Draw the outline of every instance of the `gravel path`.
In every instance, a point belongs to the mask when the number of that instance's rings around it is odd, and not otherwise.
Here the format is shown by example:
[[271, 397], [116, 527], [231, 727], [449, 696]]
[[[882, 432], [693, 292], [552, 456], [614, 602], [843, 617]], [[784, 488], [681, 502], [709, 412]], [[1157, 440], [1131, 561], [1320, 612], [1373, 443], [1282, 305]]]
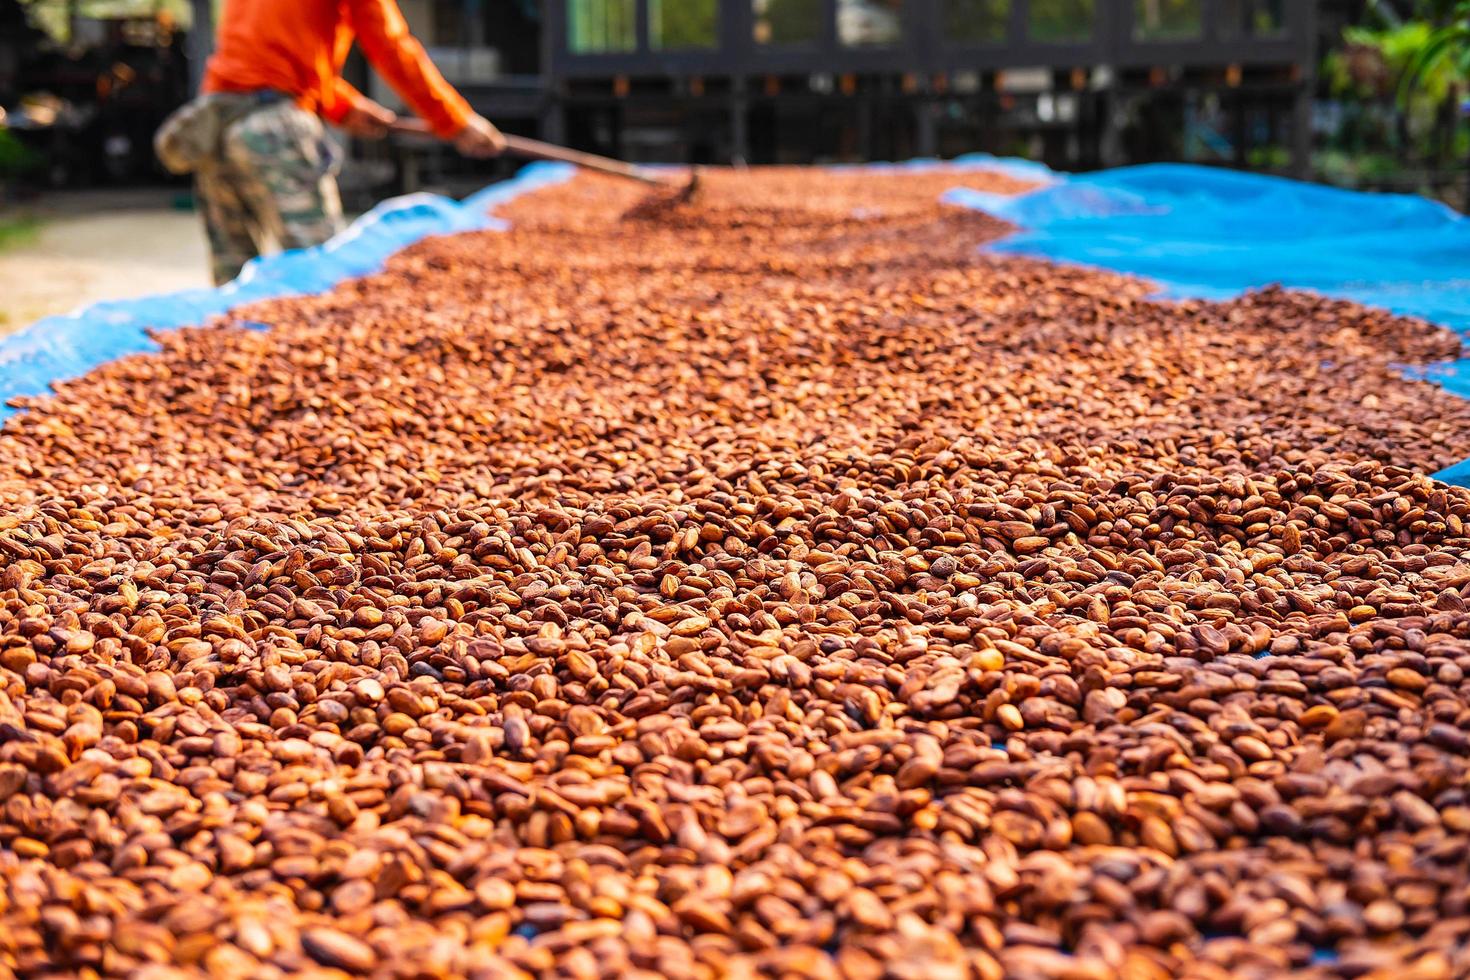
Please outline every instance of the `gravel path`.
[[36, 212], [43, 223], [36, 238], [0, 253], [0, 334], [18, 329], [41, 317], [68, 312], [97, 301], [174, 291], [208, 284], [206, 252], [202, 228], [193, 212], [172, 209], [170, 192], [149, 190], [75, 193], [48, 199]]

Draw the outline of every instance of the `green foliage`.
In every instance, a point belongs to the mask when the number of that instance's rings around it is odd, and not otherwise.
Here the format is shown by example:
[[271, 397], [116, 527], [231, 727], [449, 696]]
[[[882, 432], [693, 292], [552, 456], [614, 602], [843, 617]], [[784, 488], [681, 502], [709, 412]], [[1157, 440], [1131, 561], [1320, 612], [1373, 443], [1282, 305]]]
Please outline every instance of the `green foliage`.
[[1438, 97], [1442, 98], [1461, 83], [1470, 82], [1470, 0], [1458, 0], [1449, 21], [1429, 30], [1407, 60], [1400, 89], [1401, 97], [1407, 99], [1411, 90], [1418, 89], [1435, 98], [1433, 86], [1442, 84], [1443, 88]]
[[[1399, 98], [1407, 107], [1416, 96], [1437, 103], [1454, 94], [1458, 87], [1470, 81], [1470, 0], [1454, 0], [1448, 2], [1418, 4], [1419, 19], [1393, 20], [1383, 28], [1352, 27], [1343, 32], [1347, 50], [1331, 55], [1324, 67], [1335, 91], [1363, 95], [1374, 94], [1385, 75], [1397, 81]], [[1391, 12], [1380, 4], [1373, 8], [1382, 15]], [[1373, 56], [1379, 60], [1376, 66], [1369, 61]]]
[[[76, 0], [76, 14], [83, 18], [152, 18], [161, 12], [167, 12], [175, 24], [185, 29], [192, 24], [192, 7], [189, 0]], [[52, 40], [65, 42], [70, 40], [69, 14], [71, 0], [19, 0], [27, 10], [32, 25], [45, 32]], [[218, 21], [220, 4], [215, 2], [215, 17]]]
[[1062, 42], [1086, 40], [1093, 34], [1094, 0], [1032, 0], [1030, 7], [1030, 18], [1029, 31], [1032, 38], [1046, 42]]
[[1390, 181], [1401, 177], [1404, 172], [1403, 164], [1398, 154], [1382, 152], [1350, 152], [1342, 150], [1326, 150], [1314, 156], [1314, 166], [1318, 173], [1332, 184], [1353, 187]]
[[[568, 40], [572, 51], [584, 53], [633, 51], [637, 47], [635, 5], [633, 0], [572, 0], [568, 7]], [[655, 49], [693, 49], [715, 47], [717, 42], [718, 0], [650, 0], [648, 7], [649, 19], [648, 30], [650, 46]]]
[[1279, 33], [1285, 29], [1286, 4], [1295, 0], [1237, 0], [1234, 4], [1236, 18], [1233, 25], [1234, 29], [1244, 34], [1264, 37]]
[[1198, 35], [1202, 28], [1201, 0], [1135, 0], [1135, 22], [1138, 35], [1147, 38], [1172, 37], [1193, 37]]
[[[1429, 38], [1432, 28], [1424, 21], [1409, 21], [1386, 29], [1348, 28], [1344, 33], [1345, 48], [1330, 54], [1324, 63], [1324, 72], [1336, 94], [1370, 98], [1389, 93]], [[1447, 80], [1436, 78], [1433, 85], [1435, 95], [1442, 96], [1449, 84]]]
[[29, 243], [37, 236], [40, 224], [37, 219], [27, 216], [20, 217], [0, 217], [0, 251]]
[[637, 45], [634, 6], [633, 0], [571, 0], [568, 6], [568, 43], [571, 50], [578, 53], [621, 52], [635, 50]]
[[40, 158], [19, 140], [7, 129], [0, 128], [0, 183], [28, 175], [40, 165]]
[[717, 47], [718, 0], [649, 0], [649, 32], [650, 46], [656, 49], [688, 49]]
[[759, 20], [764, 23], [765, 38], [769, 43], [782, 44], [812, 43], [820, 38], [822, 24], [822, 0], [767, 0], [763, 12], [759, 12]]
[[1247, 161], [1250, 167], [1257, 170], [1270, 171], [1283, 171], [1290, 167], [1292, 161], [1292, 157], [1290, 148], [1278, 145], [1251, 147], [1247, 152]]
[[1445, 193], [1440, 175], [1470, 148], [1470, 130], [1459, 117], [1458, 105], [1470, 90], [1470, 0], [1420, 0], [1416, 3], [1379, 1], [1369, 4], [1367, 26], [1345, 30], [1343, 48], [1324, 59], [1323, 76], [1340, 102], [1342, 125], [1318, 161], [1321, 174], [1330, 180], [1351, 185], [1386, 183], [1398, 189]]
[[975, 43], [996, 42], [1006, 40], [1011, 5], [1010, 0], [944, 0], [944, 27], [946, 39]]

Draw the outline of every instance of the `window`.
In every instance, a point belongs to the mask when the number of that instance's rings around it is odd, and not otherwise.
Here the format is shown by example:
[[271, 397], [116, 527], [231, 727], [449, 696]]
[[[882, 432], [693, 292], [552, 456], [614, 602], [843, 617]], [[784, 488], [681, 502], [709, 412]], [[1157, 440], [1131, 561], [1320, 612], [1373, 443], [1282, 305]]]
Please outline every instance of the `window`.
[[810, 44], [818, 41], [822, 34], [822, 22], [823, 0], [751, 0], [754, 17], [754, 40], [760, 44], [788, 45], [797, 44]]
[[1094, 0], [1031, 0], [1029, 30], [1031, 38], [1038, 41], [1056, 43], [1084, 41], [1092, 37], [1094, 17]]
[[1141, 40], [1197, 37], [1201, 34], [1202, 20], [1200, 0], [1135, 0], [1134, 37]]
[[628, 52], [637, 50], [635, 0], [568, 0], [567, 47], [573, 54], [584, 54]]
[[1283, 33], [1286, 27], [1285, 7], [1287, 0], [1225, 0], [1223, 15], [1225, 19], [1223, 25], [1224, 33], [1228, 35], [1266, 36]]
[[648, 0], [649, 36], [650, 47], [656, 50], [711, 49], [718, 46], [718, 0]]
[[946, 41], [962, 43], [1002, 42], [1007, 38], [1011, 4], [1010, 0], [944, 0], [943, 28]]
[[837, 0], [837, 32], [839, 43], [848, 46], [877, 46], [894, 44], [902, 38], [902, 0]]

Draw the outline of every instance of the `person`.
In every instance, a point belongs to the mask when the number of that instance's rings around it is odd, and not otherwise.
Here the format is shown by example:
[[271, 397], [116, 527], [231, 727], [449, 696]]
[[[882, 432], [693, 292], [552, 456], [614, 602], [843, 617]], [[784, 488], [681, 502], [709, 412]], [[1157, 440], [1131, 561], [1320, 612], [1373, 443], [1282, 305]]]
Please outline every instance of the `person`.
[[342, 209], [336, 183], [339, 154], [322, 121], [361, 138], [382, 138], [396, 118], [395, 113], [362, 94], [341, 77], [341, 68], [355, 39], [371, 64], [438, 136], [452, 141], [461, 153], [474, 157], [495, 156], [504, 149], [504, 136], [446, 81], [411, 34], [395, 0], [226, 0], [213, 54], [208, 61], [199, 97], [166, 120], [154, 141], [161, 161], [174, 172], [193, 172], [216, 284], [230, 282], [271, 237], [284, 249], [309, 247], [326, 241], [343, 227]]

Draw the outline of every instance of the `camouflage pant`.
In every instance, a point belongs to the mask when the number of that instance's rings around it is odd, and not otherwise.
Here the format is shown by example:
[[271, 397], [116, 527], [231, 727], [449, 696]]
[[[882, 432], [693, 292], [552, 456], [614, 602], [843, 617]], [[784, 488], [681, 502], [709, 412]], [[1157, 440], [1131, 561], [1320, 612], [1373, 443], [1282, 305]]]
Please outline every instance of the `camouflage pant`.
[[196, 192], [202, 207], [216, 285], [233, 280], [247, 261], [259, 254], [272, 240], [283, 249], [305, 248], [324, 242], [343, 228], [342, 210], [336, 182], [337, 155], [319, 118], [286, 100], [251, 109], [224, 128], [218, 153], [201, 164], [196, 173]]

